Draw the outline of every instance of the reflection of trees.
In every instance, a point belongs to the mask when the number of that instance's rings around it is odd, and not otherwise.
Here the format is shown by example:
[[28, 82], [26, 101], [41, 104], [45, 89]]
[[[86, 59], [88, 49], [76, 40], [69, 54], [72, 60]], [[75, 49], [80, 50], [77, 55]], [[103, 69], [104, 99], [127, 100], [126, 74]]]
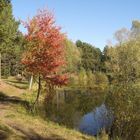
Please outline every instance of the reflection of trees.
[[65, 125], [69, 127], [73, 127], [73, 126], [78, 123], [76, 122], [77, 120], [79, 121], [81, 117], [87, 113], [92, 111], [95, 107], [100, 106], [103, 102], [105, 94], [105, 93], [102, 92], [102, 93], [95, 91], [90, 91], [84, 90], [86, 91], [76, 90], [67, 90], [69, 91], [65, 91], [65, 101], [63, 102], [59, 102], [59, 106], [54, 99], [54, 102], [49, 105], [45, 105], [47, 114], [47, 118], [48, 117], [53, 120], [55, 120], [61, 124]]
[[105, 94], [104, 92], [95, 91], [89, 90], [85, 90], [87, 91], [81, 92], [81, 93], [76, 95], [76, 99], [74, 96], [75, 99], [73, 100], [76, 104], [75, 103], [76, 110], [80, 111], [82, 114], [83, 115], [89, 112], [90, 112], [98, 106], [99, 106], [103, 103]]
[[106, 100], [106, 103], [107, 107], [111, 109], [113, 113], [114, 117], [114, 121], [111, 130], [111, 135], [112, 137], [116, 137], [116, 136], [121, 138], [124, 140], [138, 140], [140, 137], [140, 89], [128, 86], [126, 87], [114, 87], [109, 94]]

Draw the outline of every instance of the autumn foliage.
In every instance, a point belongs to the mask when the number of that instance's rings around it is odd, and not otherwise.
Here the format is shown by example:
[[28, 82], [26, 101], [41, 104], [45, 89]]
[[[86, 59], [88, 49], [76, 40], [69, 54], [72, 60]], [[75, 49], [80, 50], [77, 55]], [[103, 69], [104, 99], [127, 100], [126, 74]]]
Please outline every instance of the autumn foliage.
[[53, 14], [47, 10], [40, 10], [37, 15], [30, 20], [24, 24], [27, 29], [28, 32], [26, 36], [27, 44], [26, 51], [23, 56], [22, 62], [26, 67], [29, 72], [33, 73], [33, 75], [41, 75], [43, 79], [50, 83], [54, 85], [62, 85], [67, 83], [67, 77], [64, 73], [63, 75], [63, 70], [65, 65], [64, 48], [64, 44], [63, 44], [65, 36], [60, 32], [61, 28], [55, 24], [55, 20]]

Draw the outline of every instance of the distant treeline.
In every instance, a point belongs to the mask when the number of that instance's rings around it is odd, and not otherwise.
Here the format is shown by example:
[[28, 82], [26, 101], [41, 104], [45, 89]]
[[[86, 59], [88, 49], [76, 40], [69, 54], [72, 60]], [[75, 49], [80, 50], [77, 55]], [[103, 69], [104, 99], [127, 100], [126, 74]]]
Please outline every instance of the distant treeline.
[[[140, 52], [140, 22], [136, 20], [132, 22], [132, 28], [129, 30], [123, 28], [117, 31], [114, 35], [118, 42], [116, 45], [106, 45], [103, 51], [96, 47], [88, 43], [79, 40], [74, 43], [68, 39], [65, 39], [64, 43], [65, 47], [65, 58], [67, 64], [65, 68], [65, 72], [69, 73], [70, 77], [71, 85], [79, 81], [79, 85], [85, 85], [85, 84], [89, 85], [93, 83], [107, 83], [126, 82], [135, 81], [139, 78], [140, 66], [139, 60]], [[0, 5], [0, 42], [1, 64], [1, 73], [3, 77], [14, 76], [20, 74], [26, 77], [31, 74], [25, 70], [25, 66], [21, 64], [22, 53], [26, 50], [26, 46], [28, 42], [26, 41], [25, 37], [19, 30], [20, 21], [16, 21], [12, 13], [12, 6], [10, 0], [1, 0]]]

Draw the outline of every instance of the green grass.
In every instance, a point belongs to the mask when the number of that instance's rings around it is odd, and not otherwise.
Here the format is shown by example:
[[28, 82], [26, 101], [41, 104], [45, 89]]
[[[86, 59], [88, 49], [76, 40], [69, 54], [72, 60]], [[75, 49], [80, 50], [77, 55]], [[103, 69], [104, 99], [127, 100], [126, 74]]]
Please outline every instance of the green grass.
[[40, 139], [41, 140], [48, 139], [57, 140], [55, 139], [66, 140], [95, 140], [95, 138], [87, 136], [73, 130], [68, 129], [50, 121], [46, 120], [44, 120], [38, 116], [35, 116], [29, 115], [25, 108], [18, 105], [14, 105], [13, 104], [12, 109], [8, 110], [1, 116], [0, 123], [1, 124], [0, 131], [2, 131], [5, 136], [6, 134], [6, 138], [9, 139], [16, 136], [21, 139], [29, 139], [33, 138], [36, 140]]

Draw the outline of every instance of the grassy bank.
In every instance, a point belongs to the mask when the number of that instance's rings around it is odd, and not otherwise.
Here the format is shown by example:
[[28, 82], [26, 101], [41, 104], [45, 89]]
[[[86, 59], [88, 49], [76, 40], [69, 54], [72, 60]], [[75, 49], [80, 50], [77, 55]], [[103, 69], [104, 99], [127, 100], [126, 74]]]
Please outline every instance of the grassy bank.
[[94, 138], [83, 135], [80, 133], [73, 130], [68, 129], [57, 124], [49, 121], [45, 121], [39, 117], [35, 116], [31, 116], [26, 113], [22, 107], [15, 105], [8, 105], [3, 113], [3, 114], [0, 120], [0, 133], [3, 138], [7, 138], [9, 140], [13, 140], [17, 139], [17, 140], [21, 139], [38, 140], [61, 140], [65, 139], [68, 140], [94, 140]]
[[43, 120], [41, 117], [29, 114], [26, 107], [26, 101], [23, 101], [23, 94], [27, 91], [16, 87], [11, 84], [5, 83], [6, 82], [1, 82], [0, 89], [0, 139], [3, 140], [95, 140], [95, 138], [84, 135], [74, 130], [71, 130], [59, 125], [48, 120]]

